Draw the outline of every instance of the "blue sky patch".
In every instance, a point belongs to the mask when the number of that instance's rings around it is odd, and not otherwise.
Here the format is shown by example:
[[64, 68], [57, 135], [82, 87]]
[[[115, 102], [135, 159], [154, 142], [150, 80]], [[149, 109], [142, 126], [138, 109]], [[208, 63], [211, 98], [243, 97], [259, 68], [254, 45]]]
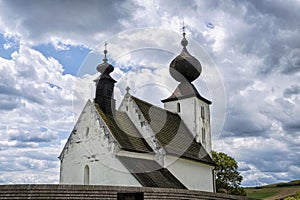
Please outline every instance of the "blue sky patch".
[[[82, 62], [79, 69], [78, 70], [76, 75], [79, 77], [80, 77], [86, 74], [90, 74], [91, 75], [97, 73], [96, 66], [104, 62], [101, 60], [103, 59], [103, 55], [101, 55], [97, 52], [93, 51], [90, 51], [85, 57], [85, 58]], [[107, 62], [110, 63], [110, 60]]]
[[42, 44], [34, 47], [32, 48], [40, 52], [46, 57], [52, 57], [58, 60], [62, 65], [64, 69], [63, 75], [64, 74], [70, 74], [76, 76], [80, 67], [85, 59], [85, 58], [89, 53], [90, 51], [91, 50], [82, 46], [77, 46], [65, 45], [63, 46], [67, 49], [65, 50], [58, 50], [51, 44]]
[[19, 40], [17, 38], [11, 37], [6, 37], [2, 34], [0, 34], [0, 57], [7, 59], [11, 59], [12, 58], [11, 55], [13, 52], [18, 50], [20, 45], [19, 44]]

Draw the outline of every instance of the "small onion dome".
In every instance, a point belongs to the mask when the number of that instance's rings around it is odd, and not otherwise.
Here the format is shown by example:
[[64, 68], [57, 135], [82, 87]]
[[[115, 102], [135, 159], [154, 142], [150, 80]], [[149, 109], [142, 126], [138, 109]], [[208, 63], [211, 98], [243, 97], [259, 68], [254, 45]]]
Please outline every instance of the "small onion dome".
[[101, 73], [102, 74], [108, 74], [114, 71], [114, 67], [110, 64], [109, 64], [106, 62], [103, 63], [98, 65], [97, 67], [97, 71]]
[[184, 37], [181, 43], [182, 43], [183, 47], [182, 51], [171, 63], [169, 69], [171, 75], [176, 81], [181, 82], [187, 82], [185, 81], [191, 82], [198, 78], [200, 76], [202, 69], [200, 62], [188, 52], [185, 46], [187, 45], [187, 41]]
[[106, 47], [107, 43], [105, 43], [105, 47], [104, 54], [105, 56], [103, 60], [103, 63], [98, 65], [96, 68], [98, 72], [100, 72], [102, 74], [108, 74], [114, 71], [114, 67], [106, 62], [108, 61], [108, 60], [106, 56], [108, 51], [107, 52]]

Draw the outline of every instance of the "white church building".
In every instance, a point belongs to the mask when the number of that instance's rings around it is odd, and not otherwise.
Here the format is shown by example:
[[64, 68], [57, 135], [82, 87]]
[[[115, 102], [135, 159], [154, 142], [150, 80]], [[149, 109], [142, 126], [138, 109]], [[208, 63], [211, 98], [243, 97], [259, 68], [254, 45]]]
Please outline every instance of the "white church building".
[[88, 100], [59, 157], [61, 162], [60, 171], [60, 184], [79, 184], [147, 187], [173, 188], [215, 192], [215, 186], [214, 169], [216, 164], [212, 161], [211, 154], [210, 106], [211, 102], [200, 95], [192, 82], [200, 76], [202, 68], [200, 62], [188, 52], [187, 47], [188, 43], [183, 32], [183, 38], [181, 42], [183, 47], [182, 51], [170, 64], [170, 74], [179, 84], [170, 97], [163, 100], [164, 108], [160, 108], [131, 95], [129, 87], [118, 109], [115, 108], [114, 89], [115, 80], [109, 75], [115, 68], [108, 63], [106, 58], [107, 50], [104, 51], [105, 57], [102, 64], [98, 65], [97, 70], [102, 74], [95, 80], [96, 84], [95, 100]]

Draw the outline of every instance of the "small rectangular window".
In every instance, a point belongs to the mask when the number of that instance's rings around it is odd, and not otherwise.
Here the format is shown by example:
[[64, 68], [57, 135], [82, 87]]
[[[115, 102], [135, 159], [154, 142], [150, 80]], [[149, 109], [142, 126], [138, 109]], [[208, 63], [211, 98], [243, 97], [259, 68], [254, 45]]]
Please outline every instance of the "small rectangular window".
[[86, 137], [90, 136], [89, 135], [89, 127], [87, 127], [86, 130]]
[[128, 111], [128, 106], [126, 106], [126, 111]]
[[181, 110], [180, 103], [177, 103], [177, 113], [180, 113]]
[[205, 117], [205, 110], [203, 106], [201, 106], [201, 118], [204, 119]]
[[206, 136], [205, 129], [206, 128], [202, 127], [202, 144], [205, 145], [206, 143]]

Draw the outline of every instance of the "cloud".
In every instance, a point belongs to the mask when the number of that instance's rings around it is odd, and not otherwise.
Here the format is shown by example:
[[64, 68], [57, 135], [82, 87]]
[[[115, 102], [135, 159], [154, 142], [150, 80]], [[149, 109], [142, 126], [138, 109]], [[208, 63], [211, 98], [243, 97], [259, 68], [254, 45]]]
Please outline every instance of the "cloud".
[[283, 93], [283, 96], [286, 97], [292, 97], [290, 96], [295, 95], [300, 94], [300, 89], [299, 85], [293, 85], [290, 87], [285, 89]]
[[299, 163], [294, 163], [295, 159], [286, 159], [292, 157], [296, 158], [294, 152], [289, 150], [291, 148], [290, 144], [280, 132], [273, 134], [274, 139], [270, 138], [264, 139], [264, 137], [247, 137], [242, 139], [235, 137], [227, 137], [218, 142], [217, 149], [219, 149], [226, 152], [237, 160], [239, 165], [239, 169], [244, 178], [243, 185], [248, 186], [252, 186], [258, 183], [260, 185], [268, 184], [273, 182], [282, 181], [287, 181], [299, 178], [297, 173], [292, 173], [291, 169], [297, 169]]
[[78, 42], [82, 44], [92, 44], [88, 38], [95, 40], [104, 39], [104, 33], [109, 34], [116, 33], [122, 29], [122, 20], [129, 19], [129, 21], [132, 15], [131, 10], [137, 6], [133, 2], [119, 1], [110, 2], [91, 0], [87, 2], [78, 0], [72, 1], [46, 1], [40, 2], [32, 1], [24, 2], [16, 0], [11, 1], [2, 1], [0, 6], [1, 18], [3, 26], [5, 32], [10, 33], [18, 34], [22, 35], [22, 41], [28, 43], [33, 44], [48, 43], [49, 40], [55, 44], [60, 48], [66, 43], [71, 44], [78, 44]]
[[[1, 176], [0, 183], [43, 183], [58, 182], [57, 174], [58, 162], [57, 157], [61, 148], [60, 141], [66, 137], [64, 132], [68, 132], [71, 128], [74, 122], [72, 104], [72, 98], [73, 84], [76, 78], [70, 75], [63, 75], [63, 68], [58, 61], [52, 58], [46, 58], [41, 53], [21, 44], [19, 50], [12, 53], [11, 60], [0, 58], [0, 113], [1, 117], [0, 128], [1, 126], [0, 134], [1, 138], [0, 145], [0, 158], [1, 164], [0, 171], [6, 175]], [[37, 176], [36, 171], [41, 171]]]
[[299, 73], [300, 71], [300, 49], [298, 48], [294, 48], [296, 49], [291, 49], [287, 54], [286, 56], [282, 57], [280, 61], [281, 67], [281, 72], [285, 74], [290, 74]]
[[[11, 183], [9, 184], [24, 183], [58, 183], [58, 177], [57, 175], [59, 166], [59, 162], [57, 158], [59, 146], [53, 146], [51, 147], [47, 147], [33, 148], [29, 147], [25, 148], [17, 148], [11, 149], [1, 150], [0, 155], [0, 163], [1, 161], [0, 171], [2, 172], [2, 176], [0, 178], [0, 183], [3, 184]], [[9, 154], [9, 157], [4, 157], [5, 154]]]
[[55, 134], [47, 132], [42, 132], [38, 130], [35, 130], [31, 132], [16, 132], [9, 135], [9, 140], [13, 141], [26, 142], [24, 143], [31, 142], [40, 143], [45, 142], [49, 142], [49, 143], [53, 141], [54, 140], [58, 139], [58, 136], [54, 133]]

